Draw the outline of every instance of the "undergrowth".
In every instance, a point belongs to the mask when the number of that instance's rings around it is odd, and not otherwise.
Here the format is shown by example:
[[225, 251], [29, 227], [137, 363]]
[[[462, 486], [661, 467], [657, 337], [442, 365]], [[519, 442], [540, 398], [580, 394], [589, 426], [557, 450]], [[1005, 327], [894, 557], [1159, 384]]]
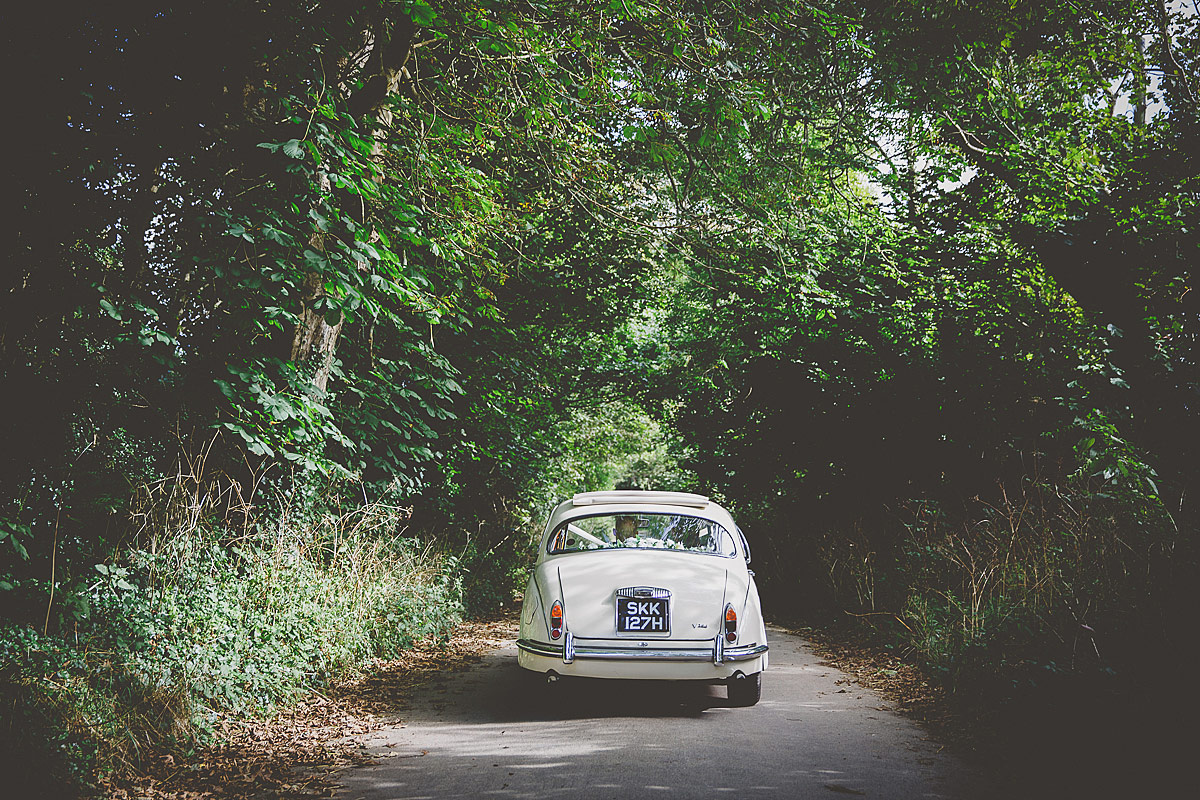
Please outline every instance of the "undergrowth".
[[1089, 462], [1075, 474], [1052, 477], [1037, 472], [952, 508], [927, 499], [902, 503], [885, 525], [855, 525], [828, 532], [818, 544], [817, 551], [835, 606], [873, 628], [879, 637], [915, 662], [962, 699], [996, 705], [1072, 681], [1128, 682], [1142, 679], [1145, 647], [1168, 647], [1184, 638], [1168, 619], [1175, 607], [1169, 598], [1189, 560], [1174, 521], [1156, 494], [1150, 468], [1128, 459], [1109, 472]]
[[1083, 467], [1069, 474], [1032, 473], [954, 506], [922, 499], [903, 503], [885, 524], [851, 524], [822, 537], [815, 561], [821, 565], [840, 616], [879, 647], [919, 667], [947, 695], [948, 707], [970, 723], [977, 753], [1002, 786], [997, 796], [1088, 797], [1170, 796], [1188, 778], [1178, 734], [1194, 718], [1195, 704], [1186, 692], [1172, 691], [1190, 681], [1200, 649], [1193, 632], [1198, 606], [1195, 589], [1200, 570], [1193, 530], [1180, 525], [1158, 495], [1154, 471], [1125, 452], [1098, 452], [1093, 440], [1085, 440]]
[[[169, 506], [201, 493], [170, 486], [157, 508], [146, 507], [139, 545], [59, 587], [53, 625], [10, 620], [0, 624], [0, 749], [11, 763], [5, 765], [6, 783], [22, 794], [50, 796], [91, 793], [113, 775], [137, 769], [148, 758], [185, 750], [209, 739], [220, 715], [259, 716], [302, 692], [358, 670], [373, 660], [393, 657], [419, 640], [445, 640], [463, 612], [459, 562], [405, 536], [406, 509], [375, 502], [341, 511], [337, 503], [304, 501], [261, 524], [243, 516], [236, 526], [217, 524], [199, 508], [189, 515]], [[11, 593], [41, 588], [9, 584]]]

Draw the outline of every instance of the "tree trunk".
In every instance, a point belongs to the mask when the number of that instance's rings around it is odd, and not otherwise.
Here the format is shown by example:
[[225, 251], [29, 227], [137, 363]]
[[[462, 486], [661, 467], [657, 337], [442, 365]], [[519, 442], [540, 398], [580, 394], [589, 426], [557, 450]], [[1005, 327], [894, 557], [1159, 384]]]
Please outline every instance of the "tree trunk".
[[[396, 5], [393, 18], [384, 20], [375, 28], [373, 52], [366, 66], [374, 71], [347, 102], [354, 116], [374, 117], [376, 125], [373, 135], [376, 140], [374, 151], [377, 156], [383, 151], [381, 142], [392, 122], [392, 115], [385, 106], [387, 99], [395, 94], [408, 74], [404, 66], [411, 56], [417, 28], [400, 7]], [[319, 394], [326, 391], [339, 338], [345, 319], [339, 312], [336, 322], [330, 322], [322, 301], [327, 297], [325, 277], [318, 272], [309, 270], [304, 281], [303, 309], [293, 335], [290, 358], [296, 364], [316, 364], [311, 378], [313, 387]], [[325, 252], [325, 234], [315, 230], [309, 242], [310, 247], [319, 252]], [[322, 191], [329, 191], [328, 179], [322, 174]]]
[[1145, 128], [1147, 124], [1148, 112], [1148, 98], [1149, 80], [1145, 55], [1146, 47], [1145, 39], [1140, 33], [1134, 36], [1132, 45], [1135, 57], [1133, 67], [1133, 86], [1131, 100], [1134, 112], [1133, 117], [1134, 124], [1140, 128]]
[[[306, 276], [304, 287], [305, 305], [294, 333], [290, 357], [293, 362], [300, 364], [316, 363], [316, 368], [312, 376], [312, 385], [320, 394], [326, 391], [338, 340], [344, 321], [340, 313], [336, 324], [330, 324], [324, 312], [314, 307], [326, 296], [323, 275], [311, 270]], [[318, 234], [310, 242], [317, 248], [320, 244]]]

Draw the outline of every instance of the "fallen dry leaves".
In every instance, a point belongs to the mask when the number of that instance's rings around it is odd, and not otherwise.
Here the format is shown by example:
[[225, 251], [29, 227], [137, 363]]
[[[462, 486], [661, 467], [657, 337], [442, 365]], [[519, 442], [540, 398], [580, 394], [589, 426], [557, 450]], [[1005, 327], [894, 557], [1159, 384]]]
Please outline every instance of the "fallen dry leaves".
[[[463, 622], [445, 646], [422, 645], [393, 661], [379, 663], [360, 678], [307, 697], [271, 719], [252, 721], [227, 718], [217, 726], [219, 743], [197, 751], [185, 760], [179, 755], [163, 754], [142, 772], [113, 777], [102, 788], [107, 796], [120, 800], [199, 800], [203, 798], [304, 800], [334, 796], [333, 775], [344, 767], [372, 762], [360, 735], [402, 722], [404, 709], [415, 690], [444, 674], [464, 670], [515, 636], [516, 618]], [[927, 726], [938, 740], [963, 743], [970, 728], [954, 716], [944, 692], [933, 684], [918, 669], [850, 627], [824, 628], [781, 626], [809, 641], [825, 663], [850, 675], [855, 683], [883, 697], [890, 704], [880, 709], [905, 713]]]
[[937, 741], [954, 744], [956, 749], [966, 752], [972, 750], [975, 737], [971, 726], [957, 714], [945, 690], [934, 683], [915, 665], [904, 660], [891, 651], [872, 641], [868, 633], [856, 626], [841, 626], [818, 627], [780, 625], [785, 629], [808, 641], [823, 663], [850, 675], [854, 683], [882, 697], [889, 703], [879, 710], [899, 712], [916, 720], [929, 730]]
[[405, 653], [401, 659], [376, 664], [364, 677], [332, 688], [324, 694], [315, 692], [270, 719], [250, 721], [228, 717], [217, 723], [217, 742], [187, 755], [163, 753], [139, 770], [111, 777], [99, 787], [104, 795], [118, 800], [196, 800], [204, 798], [299, 800], [334, 796], [336, 788], [331, 776], [346, 766], [373, 763], [360, 739], [363, 734], [397, 723], [414, 689], [447, 672], [462, 671], [513, 636], [515, 617], [484, 622], [472, 621], [462, 623], [445, 646], [423, 645]]

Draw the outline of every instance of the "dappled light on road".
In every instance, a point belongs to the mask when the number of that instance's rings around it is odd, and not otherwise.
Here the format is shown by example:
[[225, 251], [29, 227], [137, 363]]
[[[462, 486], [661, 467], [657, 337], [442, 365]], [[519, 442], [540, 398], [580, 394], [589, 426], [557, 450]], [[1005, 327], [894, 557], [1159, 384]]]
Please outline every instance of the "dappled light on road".
[[379, 765], [343, 772], [346, 797], [386, 800], [487, 796], [508, 798], [723, 797], [829, 798], [835, 795], [916, 798], [981, 797], [980, 793], [963, 794], [970, 778], [963, 767], [926, 740], [924, 733], [908, 721], [881, 709], [882, 701], [857, 687], [845, 688], [842, 672], [821, 665], [796, 637], [772, 630], [772, 667], [765, 676], [763, 701], [754, 708], [729, 708], [724, 687], [704, 684], [628, 681], [564, 680], [550, 685], [517, 668], [511, 644], [466, 672], [441, 676], [415, 696], [401, 726], [377, 732], [367, 742]]

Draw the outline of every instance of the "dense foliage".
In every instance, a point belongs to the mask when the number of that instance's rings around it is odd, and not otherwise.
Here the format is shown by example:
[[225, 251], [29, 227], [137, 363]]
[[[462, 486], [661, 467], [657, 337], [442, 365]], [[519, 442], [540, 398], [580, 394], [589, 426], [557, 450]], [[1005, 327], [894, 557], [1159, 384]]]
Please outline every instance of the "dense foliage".
[[[1174, 667], [1190, 658], [1197, 555], [1197, 296], [1190, 288], [1200, 243], [1200, 19], [1187, 3], [749, 1], [373, 0], [302, 5], [251, 0], [176, 5], [139, 0], [59, 18], [33, 8], [11, 15], [5, 50], [20, 68], [11, 103], [26, 113], [6, 169], [14, 200], [0, 308], [0, 369], [8, 399], [0, 458], [0, 586], [4, 680], [57, 742], [74, 723], [48, 712], [63, 690], [118, 704], [137, 692], [175, 693], [181, 663], [212, 677], [183, 706], [252, 709], [396, 647], [456, 614], [460, 579], [472, 612], [510, 604], [545, 506], [571, 491], [619, 486], [703, 490], [730, 504], [753, 540], [767, 605], [798, 619], [850, 611], [958, 690], [1008, 697], [1074, 675], [1139, 677], [1137, 653], [1152, 646]], [[348, 544], [323, 521], [402, 506], [414, 510], [354, 525]], [[227, 642], [210, 671], [177, 655], [207, 637]], [[322, 589], [361, 575], [372, 573], [333, 603]], [[418, 538], [445, 554], [412, 566]], [[80, 655], [99, 649], [117, 654], [101, 669]], [[333, 626], [326, 653], [303, 639]]]

